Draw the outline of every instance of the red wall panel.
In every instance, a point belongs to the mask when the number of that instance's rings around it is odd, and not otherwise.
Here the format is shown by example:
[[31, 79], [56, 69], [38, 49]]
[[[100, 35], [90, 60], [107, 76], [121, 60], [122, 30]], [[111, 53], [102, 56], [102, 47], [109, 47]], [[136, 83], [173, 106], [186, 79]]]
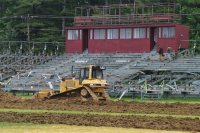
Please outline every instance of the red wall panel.
[[177, 47], [184, 48], [189, 48], [189, 40], [188, 42], [189, 38], [189, 27], [187, 26], [181, 25], [177, 25], [177, 29], [176, 27], [177, 31], [176, 38], [177, 38], [177, 42], [179, 46]]
[[82, 47], [82, 40], [66, 40], [65, 45], [66, 45], [65, 50], [66, 53], [82, 53], [83, 52]]
[[159, 38], [157, 44], [157, 50], [158, 52], [159, 48], [163, 48], [164, 52], [166, 52], [167, 48], [170, 47], [174, 50], [177, 51], [178, 47], [177, 43], [176, 38]]
[[124, 40], [126, 39], [123, 39], [119, 40], [89, 40], [89, 53], [137, 53], [150, 52], [150, 40], [148, 39], [130, 39]]
[[[147, 38], [143, 39], [123, 39], [103, 40], [88, 40], [88, 52], [91, 53], [137, 53], [150, 52], [153, 47], [153, 44], [150, 49], [150, 38]], [[130, 26], [131, 28], [138, 27], [145, 27], [149, 28], [154, 27], [152, 28], [167, 27], [175, 27], [175, 37], [173, 38], [158, 38], [157, 43], [157, 49], [162, 48], [163, 48], [166, 53], [167, 47], [171, 47], [173, 50], [177, 51], [180, 46], [183, 48], [187, 48], [190, 46], [189, 45], [188, 41], [182, 41], [185, 40], [189, 40], [189, 28], [188, 26], [173, 24], [164, 24], [162, 25], [149, 25], [143, 26], [139, 25], [135, 26]], [[67, 40], [66, 38], [66, 47], [65, 52], [68, 53], [82, 53], [83, 51], [83, 41], [81, 40]], [[103, 28], [109, 28], [107, 27], [100, 27]], [[117, 27], [115, 28], [119, 28], [121, 27]], [[76, 27], [72, 27], [75, 28], [76, 30]], [[88, 28], [83, 27], [86, 29]]]
[[159, 47], [164, 49], [165, 53], [167, 49], [167, 47], [171, 47], [172, 49], [176, 51], [180, 48], [188, 48], [189, 46], [189, 42], [187, 41], [185, 41], [189, 39], [189, 28], [188, 26], [180, 25], [175, 25], [175, 37], [173, 38], [159, 38], [158, 41], [158, 45], [157, 49], [158, 51]]

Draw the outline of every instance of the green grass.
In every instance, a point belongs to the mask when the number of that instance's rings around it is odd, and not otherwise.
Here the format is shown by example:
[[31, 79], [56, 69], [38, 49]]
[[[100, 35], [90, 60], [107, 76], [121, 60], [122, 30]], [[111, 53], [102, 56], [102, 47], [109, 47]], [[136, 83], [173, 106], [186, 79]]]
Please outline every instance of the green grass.
[[23, 99], [30, 99], [34, 96], [33, 95], [32, 93], [27, 94], [29, 93], [18, 93], [14, 94], [18, 97], [19, 97]]
[[41, 124], [23, 123], [16, 123], [0, 122], [0, 127], [1, 133], [56, 133], [69, 133], [67, 132], [74, 133], [103, 133], [101, 132], [118, 133], [157, 133], [184, 133], [180, 131], [169, 131], [161, 130], [143, 129], [128, 128], [110, 127], [103, 127], [85, 126], [68, 125], [56, 124]]
[[[123, 101], [132, 102], [154, 102], [169, 103], [174, 103], [178, 102], [183, 103], [200, 103], [200, 97], [198, 98], [199, 97], [191, 98], [175, 97], [167, 98], [163, 98], [156, 100], [143, 100], [139, 97], [132, 98], [128, 97], [126, 97], [122, 98]], [[118, 101], [118, 99], [116, 98], [112, 98], [113, 101]]]
[[0, 109], [0, 112], [7, 112], [24, 113], [35, 113], [39, 114], [46, 113], [50, 113], [54, 114], [54, 113], [58, 114], [81, 115], [102, 115], [119, 116], [140, 116], [157, 117], [167, 117], [184, 118], [189, 118], [196, 119], [196, 118], [200, 119], [200, 116], [188, 115], [177, 115], [161, 114], [152, 114], [136, 113], [125, 113], [109, 112], [95, 112], [79, 111], [71, 111], [63, 110], [65, 111], [59, 110], [38, 110], [22, 109]]
[[0, 122], [0, 128], [4, 127], [17, 126], [25, 125], [28, 126], [33, 126], [35, 124], [29, 123], [16, 123], [4, 122]]
[[[176, 97], [167, 98], [163, 98], [156, 100], [143, 100], [139, 97], [129, 98], [131, 97], [126, 97], [122, 98], [123, 101], [132, 102], [158, 102], [173, 103], [179, 102], [186, 103], [200, 103], [200, 97], [198, 98], [199, 97], [192, 98]], [[29, 96], [27, 93], [16, 93], [16, 96], [20, 97], [24, 99], [31, 99], [33, 95], [30, 92]], [[113, 98], [112, 96], [111, 100], [114, 101], [118, 101], [118, 98]]]

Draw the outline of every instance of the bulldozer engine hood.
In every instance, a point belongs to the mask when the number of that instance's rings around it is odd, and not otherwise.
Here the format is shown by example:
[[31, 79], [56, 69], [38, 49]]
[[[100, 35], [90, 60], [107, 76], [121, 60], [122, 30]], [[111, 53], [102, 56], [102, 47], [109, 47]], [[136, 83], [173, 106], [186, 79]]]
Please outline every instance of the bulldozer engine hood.
[[84, 80], [82, 83], [82, 85], [88, 85], [92, 87], [108, 87], [108, 82], [107, 84], [106, 80], [98, 79], [86, 79], [88, 80]]

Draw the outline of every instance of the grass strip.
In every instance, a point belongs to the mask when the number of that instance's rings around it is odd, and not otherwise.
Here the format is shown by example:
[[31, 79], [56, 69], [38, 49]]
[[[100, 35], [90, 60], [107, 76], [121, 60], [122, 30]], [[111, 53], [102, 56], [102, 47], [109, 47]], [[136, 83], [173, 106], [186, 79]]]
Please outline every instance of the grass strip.
[[112, 127], [106, 127], [102, 126], [98, 127], [92, 126], [81, 126], [71, 125], [53, 124], [41, 124], [23, 123], [16, 123], [4, 122], [0, 122], [1, 133], [56, 133], [54, 132], [60, 133], [64, 133], [68, 132], [73, 133], [95, 133], [100, 133], [104, 132], [113, 133], [188, 133], [190, 132], [180, 131], [171, 131], [147, 129], [130, 128]]
[[[195, 98], [190, 98], [176, 97], [164, 98], [152, 100], [150, 99], [145, 99], [147, 100], [143, 99], [143, 100], [139, 97], [132, 98], [128, 97], [126, 97], [122, 98], [123, 101], [130, 102], [148, 102], [146, 103], [150, 102], [165, 103], [178, 103], [176, 102], [180, 103], [195, 104], [200, 104], [200, 99], [199, 97]], [[114, 101], [118, 101], [119, 100], [115, 98], [111, 98], [113, 102]]]
[[[127, 97], [123, 97], [122, 99], [123, 101], [132, 102], [152, 102], [167, 103], [175, 103], [179, 102], [181, 103], [196, 104], [200, 104], [200, 98], [198, 97], [164, 97], [160, 99], [150, 100], [151, 99], [145, 100], [143, 99], [142, 101], [141, 97], [133, 97], [135, 98]], [[24, 99], [30, 99], [34, 96], [30, 94], [30, 95], [26, 93], [16, 93], [16, 97], [17, 96]], [[111, 100], [114, 101], [118, 101], [118, 98], [115, 97], [111, 97]]]
[[178, 115], [162, 114], [151, 114], [135, 113], [124, 113], [108, 112], [95, 112], [79, 111], [70, 111], [64, 110], [66, 111], [60, 110], [35, 110], [25, 109], [27, 110], [23, 109], [0, 109], [0, 113], [3, 112], [7, 112], [24, 113], [36, 113], [40, 114], [45, 113], [49, 113], [56, 114], [54, 113], [61, 114], [82, 115], [101, 115], [118, 116], [140, 116], [157, 117], [168, 117], [183, 118], [200, 119], [200, 116], [186, 115]]

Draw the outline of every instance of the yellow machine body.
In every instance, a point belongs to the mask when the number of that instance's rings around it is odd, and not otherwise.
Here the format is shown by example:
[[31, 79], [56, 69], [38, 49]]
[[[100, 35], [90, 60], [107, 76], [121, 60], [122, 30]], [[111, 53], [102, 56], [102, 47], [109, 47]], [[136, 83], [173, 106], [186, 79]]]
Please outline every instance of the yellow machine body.
[[[108, 84], [107, 84], [106, 80], [103, 79], [103, 72], [101, 67], [100, 66], [88, 65], [90, 66], [82, 67], [80, 69], [80, 74], [79, 79], [72, 78], [70, 79], [65, 79], [60, 82], [60, 92], [59, 94], [55, 94], [53, 93], [49, 90], [49, 91], [46, 89], [39, 92], [38, 93], [38, 98], [45, 97], [47, 96], [52, 98], [57, 97], [69, 96], [75, 93], [79, 96], [86, 98], [91, 97], [92, 97], [92, 99], [96, 101], [103, 100], [108, 100], [109, 98], [109, 96], [105, 93], [105, 89], [108, 88]], [[45, 93], [49, 93], [48, 94], [45, 95]], [[51, 92], [51, 95], [50, 93]]]
[[60, 86], [60, 93], [66, 92], [66, 91], [75, 89], [81, 87], [79, 80], [74, 80], [76, 79], [72, 80], [74, 79], [68, 79], [64, 81], [61, 81]]

